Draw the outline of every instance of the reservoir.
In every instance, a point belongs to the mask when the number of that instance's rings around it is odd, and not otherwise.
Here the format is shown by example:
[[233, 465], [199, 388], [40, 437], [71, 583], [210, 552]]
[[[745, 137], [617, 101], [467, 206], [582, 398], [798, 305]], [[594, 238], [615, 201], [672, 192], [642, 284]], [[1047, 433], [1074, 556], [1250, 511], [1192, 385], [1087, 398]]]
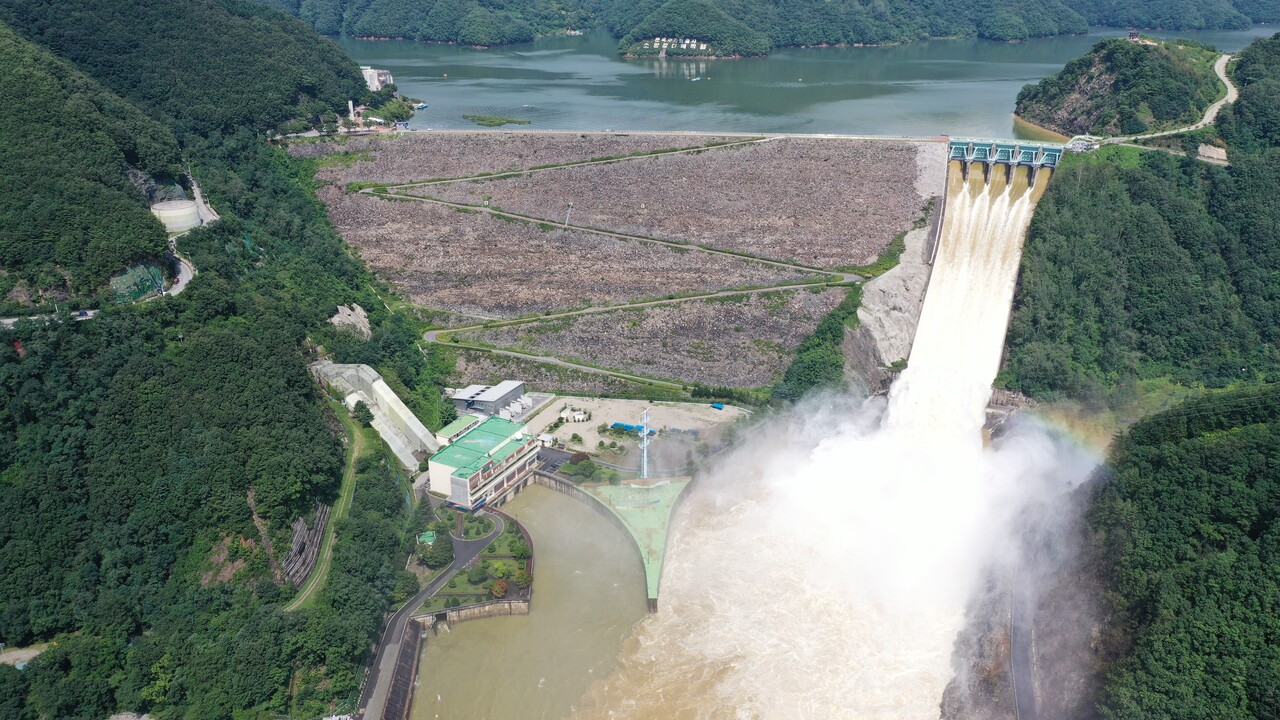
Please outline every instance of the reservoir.
[[613, 674], [624, 641], [646, 614], [645, 581], [639, 557], [629, 537], [582, 502], [539, 486], [530, 486], [503, 508], [519, 520], [531, 534], [535, 548], [534, 593], [530, 615], [489, 618], [461, 623], [428, 638], [422, 658], [412, 714], [413, 720], [516, 717], [531, 720], [556, 719], [568, 716], [593, 682]]
[[[401, 92], [430, 104], [410, 122], [413, 129], [476, 129], [465, 114], [501, 116], [530, 121], [529, 129], [668, 131], [675, 130], [896, 135], [941, 135], [1050, 139], [1042, 132], [1014, 121], [1012, 110], [1019, 89], [1057, 71], [1102, 38], [1125, 36], [1123, 28], [1096, 28], [1087, 36], [1043, 38], [1014, 44], [974, 39], [928, 41], [890, 47], [781, 49], [767, 57], [730, 60], [626, 60], [616, 55], [616, 40], [601, 30], [579, 37], [555, 37], [524, 45], [486, 49], [405, 41], [340, 39], [339, 43], [358, 63], [391, 70]], [[1255, 38], [1275, 33], [1275, 27], [1257, 26], [1248, 30], [1151, 34], [1190, 37], [1231, 53]]]

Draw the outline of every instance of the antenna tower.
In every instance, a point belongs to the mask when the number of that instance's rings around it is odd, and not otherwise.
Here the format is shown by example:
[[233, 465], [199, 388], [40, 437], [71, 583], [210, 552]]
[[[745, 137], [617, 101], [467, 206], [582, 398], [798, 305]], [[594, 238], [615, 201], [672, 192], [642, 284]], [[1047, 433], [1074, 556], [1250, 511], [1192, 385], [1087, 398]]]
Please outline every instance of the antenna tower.
[[648, 478], [649, 474], [648, 465], [648, 449], [651, 439], [649, 433], [649, 412], [647, 408], [642, 413], [639, 431], [640, 435], [639, 447], [641, 451], [641, 478]]

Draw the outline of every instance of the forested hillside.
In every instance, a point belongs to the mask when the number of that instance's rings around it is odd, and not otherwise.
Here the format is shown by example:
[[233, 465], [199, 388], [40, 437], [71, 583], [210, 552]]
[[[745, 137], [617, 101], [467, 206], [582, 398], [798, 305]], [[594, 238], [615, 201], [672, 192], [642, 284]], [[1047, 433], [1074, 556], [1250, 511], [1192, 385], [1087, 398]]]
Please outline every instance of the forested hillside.
[[1102, 577], [1111, 611], [1104, 638], [1090, 642], [1091, 647], [1114, 645], [1124, 657], [1107, 670], [1098, 709], [1103, 718], [1179, 718], [1184, 720], [1265, 719], [1280, 717], [1280, 617], [1275, 605], [1280, 595], [1280, 517], [1275, 500], [1280, 496], [1280, 385], [1211, 394], [1140, 422], [1114, 444], [1106, 480], [1102, 480], [1087, 519], [1090, 571]]
[[1090, 52], [1069, 62], [1063, 70], [1023, 89], [1017, 97], [1015, 112], [1024, 119], [1069, 136], [1088, 133], [1098, 135], [1128, 135], [1191, 124], [1203, 116], [1204, 110], [1226, 91], [1211, 67], [1219, 54], [1204, 45], [1188, 41], [1174, 41], [1153, 45], [1136, 43], [1123, 39], [1111, 39], [1098, 42]]
[[[440, 354], [428, 365], [415, 346], [415, 320], [388, 312], [372, 290], [372, 276], [348, 254], [312, 193], [312, 167], [267, 144], [264, 131], [290, 119], [332, 112], [365, 91], [356, 67], [330, 42], [276, 11], [234, 0], [197, 0], [180, 4], [75, 0], [54, 5], [0, 0], [0, 14], [19, 21], [16, 29], [168, 126], [222, 220], [185, 236], [182, 247], [201, 272], [181, 296], [135, 306], [114, 307], [87, 322], [24, 323], [0, 332], [0, 531], [0, 641], [13, 648], [39, 640], [57, 641], [22, 672], [0, 665], [0, 714], [7, 718], [100, 719], [118, 710], [149, 712], [153, 718], [316, 717], [351, 708], [363, 662], [401, 577], [413, 529], [423, 521], [406, 507], [403, 473], [376, 455], [360, 461], [353, 507], [338, 529], [330, 578], [308, 609], [286, 614], [281, 603], [294, 593], [274, 572], [289, 544], [289, 523], [335, 497], [342, 465], [338, 425], [305, 369], [311, 340], [334, 348], [338, 359], [370, 362], [384, 371], [431, 426], [441, 424], [440, 383], [449, 366]], [[368, 308], [374, 336], [366, 342], [325, 323], [338, 304], [353, 302]], [[25, 163], [55, 154], [57, 134], [35, 134], [20, 159], [27, 177], [37, 171]], [[114, 109], [99, 124], [110, 139], [111, 118], [133, 122], [145, 138], [157, 128], [135, 110]], [[78, 168], [54, 163], [41, 168], [57, 184]], [[65, 197], [78, 213], [92, 211]]]
[[1007, 343], [1007, 357], [1002, 379], [1009, 386], [1041, 398], [1069, 396], [1106, 404], [1130, 400], [1136, 379], [1167, 378], [1186, 386], [1215, 386], [1280, 377], [1280, 205], [1280, 149], [1272, 129], [1276, 96], [1247, 90], [1267, 85], [1280, 67], [1279, 38], [1258, 40], [1241, 54], [1242, 100], [1220, 118], [1222, 135], [1230, 142], [1231, 167], [1224, 168], [1152, 151], [1115, 147], [1082, 156], [1070, 156], [1053, 178], [1029, 228]]
[[528, 42], [537, 37], [594, 24], [582, 0], [404, 0], [261, 0], [267, 4], [287, 10], [307, 21], [319, 32], [331, 35], [396, 38], [486, 46]]
[[1222, 137], [1233, 147], [1252, 152], [1269, 147], [1280, 147], [1280, 33], [1270, 38], [1257, 40], [1244, 49], [1232, 65], [1232, 75], [1240, 94], [1239, 101], [1224, 109], [1217, 122]]
[[177, 129], [200, 133], [233, 132], [242, 127], [268, 130], [296, 117], [315, 117], [326, 110], [343, 109], [348, 99], [359, 99], [365, 88], [357, 67], [335, 44], [317, 39], [302, 23], [246, 0], [186, 0], [177, 3], [161, 0], [0, 0], [0, 19], [31, 40], [60, 55], [121, 96], [153, 113], [159, 113]]
[[1091, 25], [1107, 25], [1121, 27], [1159, 28], [1175, 30], [1195, 29], [1244, 28], [1252, 22], [1273, 22], [1280, 19], [1280, 6], [1268, 0], [1186, 0], [1174, 3], [1161, 0], [1067, 0], [1069, 4], [1086, 18]]
[[1166, 377], [1183, 384], [1217, 386], [1263, 378], [1280, 379], [1280, 255], [1276, 241], [1280, 212], [1273, 200], [1280, 194], [1280, 172], [1274, 150], [1267, 156], [1234, 155], [1230, 170], [1164, 154], [1117, 147], [1120, 152], [1071, 160], [1057, 171], [1039, 205], [1028, 233], [1008, 336], [1006, 368], [1001, 378], [1008, 386], [1043, 399], [1066, 396], [1102, 403], [1129, 400], [1137, 379]]
[[0, 23], [0, 173], [0, 299], [18, 287], [17, 294], [55, 288], [79, 295], [94, 291], [111, 274], [136, 261], [161, 255], [165, 249], [164, 229], [150, 214], [143, 194], [129, 181], [129, 167], [160, 177], [178, 172], [179, 149], [169, 130], [65, 62], [21, 38]]
[[[890, 0], [873, 4], [854, 0], [712, 0], [672, 3], [665, 0], [314, 0], [258, 0], [300, 16], [322, 34], [386, 37], [480, 45], [516, 43], [574, 28], [606, 27], [615, 37], [627, 39], [620, 49], [630, 52], [633, 40], [649, 37], [692, 37], [716, 43], [722, 38], [697, 34], [694, 30], [726, 31], [726, 20], [767, 38], [772, 47], [857, 43], [878, 44], [903, 42], [932, 37], [977, 36], [1005, 41], [1086, 31], [1088, 23], [1171, 29], [1242, 28], [1254, 21], [1280, 21], [1280, 5], [1268, 0], [1192, 0], [1173, 4], [1156, 0], [1031, 0], [1019, 3], [991, 0], [944, 2], [937, 0]], [[753, 37], [741, 48], [753, 48], [757, 43]], [[740, 39], [751, 37], [737, 30]]]

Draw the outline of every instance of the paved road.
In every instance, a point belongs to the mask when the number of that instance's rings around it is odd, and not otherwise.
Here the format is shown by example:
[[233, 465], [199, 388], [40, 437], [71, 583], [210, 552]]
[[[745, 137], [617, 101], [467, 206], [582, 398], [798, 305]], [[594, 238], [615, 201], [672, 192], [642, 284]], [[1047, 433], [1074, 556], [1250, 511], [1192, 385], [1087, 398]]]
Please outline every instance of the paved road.
[[[40, 315], [21, 317], [0, 318], [0, 327], [7, 329], [11, 329], [20, 321], [24, 319], [29, 319], [39, 321], [47, 321], [55, 319], [57, 316], [53, 314]], [[99, 310], [84, 310], [80, 311], [72, 311], [72, 318], [77, 321], [81, 321], [93, 319], [99, 314]]]
[[1154, 138], [1178, 134], [1201, 129], [1214, 123], [1221, 109], [1226, 105], [1235, 102], [1238, 97], [1238, 90], [1226, 73], [1227, 64], [1233, 57], [1228, 54], [1223, 54], [1214, 63], [1214, 71], [1227, 88], [1227, 92], [1225, 96], [1211, 105], [1206, 111], [1201, 121], [1194, 124], [1169, 130], [1146, 134], [1130, 136], [1114, 137], [1103, 140], [1101, 144], [1121, 144], [1130, 143], [1136, 140]]
[[1033, 622], [1034, 606], [1030, 593], [1025, 587], [1019, 586], [1014, 589], [1011, 604], [1010, 638], [1011, 644], [1011, 671], [1017, 720], [1038, 720], [1038, 708], [1032, 671]]
[[500, 515], [486, 511], [479, 512], [495, 522], [495, 530], [483, 538], [472, 540], [454, 540], [455, 560], [449, 567], [406, 603], [388, 620], [376, 651], [366, 683], [361, 695], [357, 717], [363, 720], [381, 720], [395, 666], [408, 622], [426, 599], [438, 591], [461, 570], [469, 564], [494, 540], [505, 530], [505, 523]]

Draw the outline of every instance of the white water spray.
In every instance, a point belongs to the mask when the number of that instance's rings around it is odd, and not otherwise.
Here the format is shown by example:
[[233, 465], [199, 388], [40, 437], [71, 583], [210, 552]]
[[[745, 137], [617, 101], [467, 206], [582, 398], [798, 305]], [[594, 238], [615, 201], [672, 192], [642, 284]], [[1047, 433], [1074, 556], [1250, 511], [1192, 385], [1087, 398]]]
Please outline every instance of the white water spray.
[[951, 653], [972, 587], [1019, 505], [1017, 481], [1028, 462], [983, 449], [981, 433], [991, 383], [997, 371], [1025, 230], [1042, 187], [1029, 188], [1025, 174], [984, 184], [979, 172], [967, 184], [952, 167], [943, 236], [908, 367], [884, 401], [859, 405], [847, 397], [809, 406], [732, 457], [692, 495], [667, 561], [661, 612], [641, 625], [623, 656], [621, 669], [589, 695], [583, 717], [644, 718], [937, 718], [943, 689], [952, 676]]

